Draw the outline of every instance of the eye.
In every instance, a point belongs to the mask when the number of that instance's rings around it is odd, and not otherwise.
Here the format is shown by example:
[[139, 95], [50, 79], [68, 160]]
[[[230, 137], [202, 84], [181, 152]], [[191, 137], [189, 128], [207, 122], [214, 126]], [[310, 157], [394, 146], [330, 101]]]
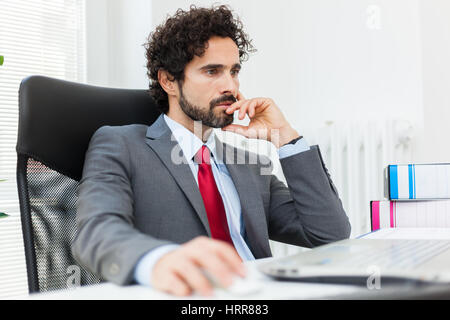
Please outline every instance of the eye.
[[213, 75], [217, 74], [217, 69], [209, 69], [205, 71], [207, 72], [206, 73], [209, 75]]
[[231, 73], [234, 77], [235, 76], [239, 75], [240, 69], [235, 69], [231, 71]]

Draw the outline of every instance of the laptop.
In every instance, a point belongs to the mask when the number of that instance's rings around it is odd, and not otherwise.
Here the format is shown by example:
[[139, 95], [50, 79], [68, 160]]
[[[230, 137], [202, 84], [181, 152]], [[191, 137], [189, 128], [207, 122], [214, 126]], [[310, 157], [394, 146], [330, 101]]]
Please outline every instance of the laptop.
[[377, 281], [397, 283], [401, 282], [450, 283], [450, 239], [348, 239], [321, 246], [295, 255], [274, 259], [269, 262], [259, 265], [259, 270], [270, 277], [280, 280], [290, 280], [297, 281], [375, 285]]

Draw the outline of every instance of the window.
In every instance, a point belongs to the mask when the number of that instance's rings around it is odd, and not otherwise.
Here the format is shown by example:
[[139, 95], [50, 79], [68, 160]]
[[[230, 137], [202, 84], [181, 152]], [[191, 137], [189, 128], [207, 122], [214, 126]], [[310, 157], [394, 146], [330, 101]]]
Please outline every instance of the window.
[[37, 74], [72, 81], [85, 82], [85, 0], [0, 0], [0, 55], [4, 55], [4, 64], [0, 68], [0, 179], [6, 179], [6, 182], [0, 182], [0, 212], [6, 212], [10, 217], [0, 218], [0, 298], [12, 298], [26, 295], [28, 291], [20, 218], [15, 172], [16, 166], [16, 155], [15, 148], [17, 136], [18, 114], [18, 91], [21, 80], [28, 76]]

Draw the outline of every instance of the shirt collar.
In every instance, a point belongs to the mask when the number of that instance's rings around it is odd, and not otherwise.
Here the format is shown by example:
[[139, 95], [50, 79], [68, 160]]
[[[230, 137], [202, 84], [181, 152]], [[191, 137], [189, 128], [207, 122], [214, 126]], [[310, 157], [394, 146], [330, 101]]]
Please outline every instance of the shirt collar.
[[221, 161], [218, 157], [216, 150], [216, 142], [214, 130], [213, 129], [211, 133], [206, 143], [205, 143], [186, 128], [166, 115], [164, 115], [164, 119], [172, 132], [173, 137], [176, 139], [182, 150], [184, 155], [188, 161], [191, 161], [195, 155], [201, 148], [204, 144], [208, 147], [214, 160], [220, 163]]

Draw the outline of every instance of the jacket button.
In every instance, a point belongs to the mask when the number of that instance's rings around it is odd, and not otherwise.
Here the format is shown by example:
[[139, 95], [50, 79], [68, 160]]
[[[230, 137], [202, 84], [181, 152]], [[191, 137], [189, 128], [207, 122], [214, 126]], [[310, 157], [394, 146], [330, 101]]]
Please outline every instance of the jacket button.
[[112, 263], [109, 270], [111, 275], [115, 275], [119, 273], [120, 269], [120, 268], [117, 264], [113, 263], [113, 265]]

